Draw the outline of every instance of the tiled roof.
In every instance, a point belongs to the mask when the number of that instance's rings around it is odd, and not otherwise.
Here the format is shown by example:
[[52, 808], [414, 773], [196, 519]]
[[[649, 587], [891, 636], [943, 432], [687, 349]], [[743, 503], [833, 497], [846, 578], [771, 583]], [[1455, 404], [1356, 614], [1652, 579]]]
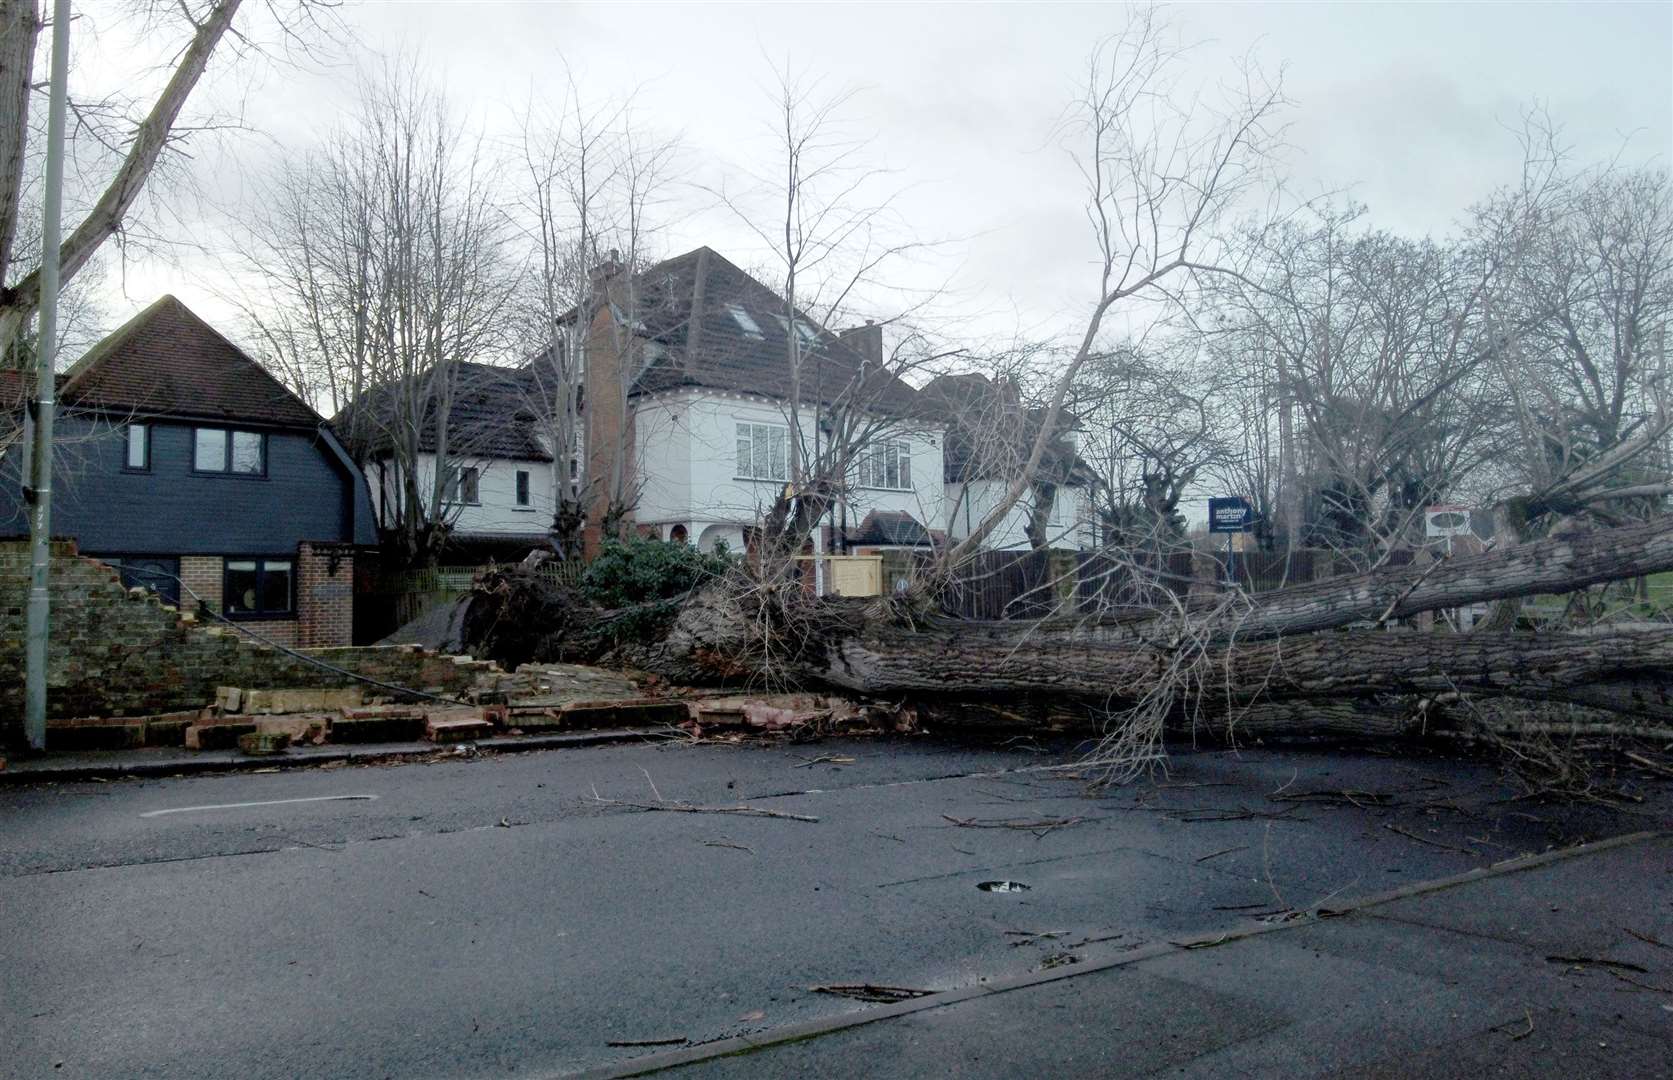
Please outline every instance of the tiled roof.
[[[705, 246], [655, 265], [633, 277], [632, 313], [638, 334], [659, 346], [635, 382], [638, 393], [693, 386], [788, 399], [791, 395], [791, 368], [788, 360], [789, 328], [784, 300], [762, 283]], [[803, 313], [798, 319], [806, 325], [800, 393], [807, 402], [859, 405], [892, 415], [914, 415], [918, 407], [916, 391], [878, 364], [867, 366], [860, 352]], [[613, 295], [620, 296], [626, 291], [618, 284]]]
[[194, 419], [255, 423], [285, 427], [317, 428], [322, 418], [259, 364], [170, 295], [161, 298], [92, 348], [65, 373], [60, 393], [65, 405]]
[[[534, 376], [528, 369], [462, 362], [450, 372], [454, 382], [448, 418], [450, 453], [457, 456], [536, 461], [553, 460], [539, 437]], [[333, 422], [342, 437], [362, 444], [352, 449], [375, 458], [395, 445], [389, 428], [395, 413], [392, 404], [400, 386], [388, 385], [373, 390], [337, 414]], [[420, 434], [420, 452], [435, 453], [437, 437], [435, 395], [430, 395], [426, 422]]]

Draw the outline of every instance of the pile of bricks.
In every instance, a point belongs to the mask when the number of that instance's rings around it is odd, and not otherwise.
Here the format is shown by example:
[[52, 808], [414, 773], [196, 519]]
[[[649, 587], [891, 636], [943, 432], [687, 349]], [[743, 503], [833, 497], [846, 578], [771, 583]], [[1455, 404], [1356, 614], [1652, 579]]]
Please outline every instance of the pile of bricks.
[[379, 701], [367, 705], [363, 691], [257, 690], [219, 689], [215, 705], [204, 710], [184, 732], [184, 745], [190, 749], [250, 748], [248, 752], [270, 753], [289, 745], [430, 741], [444, 744], [492, 736], [505, 719], [503, 705], [408, 704]]

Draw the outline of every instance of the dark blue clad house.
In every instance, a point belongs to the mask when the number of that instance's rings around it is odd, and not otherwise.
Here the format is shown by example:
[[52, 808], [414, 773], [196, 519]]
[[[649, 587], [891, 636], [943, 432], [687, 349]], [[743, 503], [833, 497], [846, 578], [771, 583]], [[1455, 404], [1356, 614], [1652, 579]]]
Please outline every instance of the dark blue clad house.
[[[205, 603], [230, 619], [255, 623], [263, 634], [288, 645], [319, 646], [351, 643], [353, 605], [353, 565], [356, 548], [376, 545], [375, 523], [365, 480], [324, 420], [262, 367], [170, 295], [163, 297], [88, 352], [60, 380], [51, 533], [75, 540], [81, 552], [117, 567], [126, 582], [155, 588], [172, 602]], [[18, 453], [7, 454], [0, 492], [0, 535], [27, 535], [28, 522], [18, 483]]]

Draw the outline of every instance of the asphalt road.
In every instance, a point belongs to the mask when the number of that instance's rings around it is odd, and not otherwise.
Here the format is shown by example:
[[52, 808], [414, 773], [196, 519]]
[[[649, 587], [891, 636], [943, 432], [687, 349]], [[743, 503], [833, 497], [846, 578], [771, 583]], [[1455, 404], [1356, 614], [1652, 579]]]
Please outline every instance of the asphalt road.
[[[1180, 752], [1167, 775], [1099, 794], [1055, 766], [1074, 759], [1068, 747], [977, 748], [884, 739], [803, 744], [668, 744], [549, 752], [430, 764], [0, 789], [0, 1074], [7, 1076], [461, 1077], [556, 1074], [629, 1062], [645, 1054], [879, 1008], [809, 987], [859, 982], [940, 992], [1084, 964], [1090, 974], [697, 1067], [721, 1075], [1140, 1074], [1181, 1069], [1209, 1075], [1296, 1075], [1397, 1063], [1445, 1076], [1491, 1024], [1518, 1020], [1492, 1043], [1568, 1074], [1657, 1075], [1673, 1057], [1673, 951], [1622, 930], [1673, 943], [1673, 848], [1658, 840], [1498, 881], [1496, 899], [1462, 889], [1410, 901], [1417, 914], [1304, 924], [1286, 915], [1568, 844], [1670, 825], [1668, 790], [1651, 788], [1630, 811], [1534, 803], [1487, 765], [1330, 752]], [[1145, 960], [1144, 969], [1091, 969], [1188, 935], [1290, 923], [1280, 933]], [[819, 820], [642, 810], [627, 803], [742, 803]], [[1536, 955], [1549, 937], [1591, 959], [1630, 957], [1630, 969], [1583, 965], [1578, 974]], [[1608, 1009], [1557, 1010], [1571, 983], [1609, 994]], [[1517, 1006], [1525, 965], [1560, 979]], [[1026, 892], [982, 891], [990, 881], [1020, 881]]]

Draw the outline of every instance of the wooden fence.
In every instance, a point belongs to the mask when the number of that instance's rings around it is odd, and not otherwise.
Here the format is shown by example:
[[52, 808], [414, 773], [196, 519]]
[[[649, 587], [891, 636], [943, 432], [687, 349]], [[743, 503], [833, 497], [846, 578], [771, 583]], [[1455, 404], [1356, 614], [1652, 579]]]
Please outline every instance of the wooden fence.
[[954, 576], [943, 599], [944, 610], [959, 617], [979, 620], [1022, 619], [1107, 613], [1124, 608], [1156, 608], [1170, 595], [1178, 598], [1233, 582], [1251, 592], [1262, 593], [1344, 571], [1326, 552], [1307, 549], [1293, 552], [1240, 552], [1230, 556], [1181, 550], [1162, 553], [1054, 552], [1027, 551], [983, 552], [971, 558]]

